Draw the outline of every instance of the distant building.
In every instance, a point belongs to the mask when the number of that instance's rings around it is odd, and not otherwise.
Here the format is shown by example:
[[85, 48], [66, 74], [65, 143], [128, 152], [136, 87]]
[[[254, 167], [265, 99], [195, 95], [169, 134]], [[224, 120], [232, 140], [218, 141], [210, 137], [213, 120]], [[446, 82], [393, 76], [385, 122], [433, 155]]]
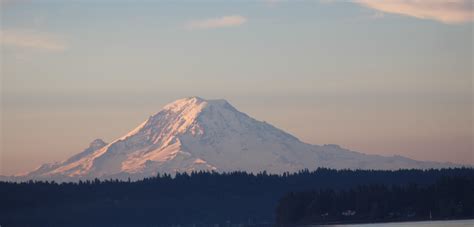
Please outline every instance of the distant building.
[[345, 212], [344, 210], [341, 214], [344, 216], [354, 216], [356, 213], [356, 211], [350, 210], [346, 210]]

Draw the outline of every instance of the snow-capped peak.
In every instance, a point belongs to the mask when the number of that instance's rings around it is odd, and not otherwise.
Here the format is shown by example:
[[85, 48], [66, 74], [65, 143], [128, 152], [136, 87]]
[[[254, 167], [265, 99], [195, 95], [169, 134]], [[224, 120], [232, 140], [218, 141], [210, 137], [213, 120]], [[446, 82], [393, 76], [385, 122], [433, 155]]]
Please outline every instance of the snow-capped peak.
[[[194, 135], [204, 133], [204, 126], [215, 127], [211, 125], [217, 122], [227, 121], [227, 123], [235, 123], [237, 117], [244, 114], [240, 113], [225, 100], [220, 99], [216, 100], [208, 100], [198, 97], [190, 97], [188, 98], [180, 99], [167, 105], [158, 113], [150, 117], [136, 133], [139, 133], [145, 131], [149, 135], [153, 135], [162, 140], [167, 137], [181, 135], [189, 132]], [[200, 116], [204, 113], [207, 113], [203, 115], [212, 115], [211, 118], [204, 116]], [[160, 142], [155, 138], [154, 143]]]
[[206, 103], [206, 100], [203, 99], [199, 97], [187, 97], [189, 98], [185, 98], [177, 100], [164, 106], [164, 110], [174, 111], [175, 112], [180, 111], [186, 108], [194, 108], [200, 106], [200, 104]]
[[160, 111], [149, 118], [129, 133], [108, 144], [99, 139], [93, 141], [86, 150], [62, 162], [51, 165], [46, 165], [31, 173], [30, 176], [100, 177], [115, 176], [119, 174], [138, 174], [145, 177], [154, 175], [158, 172], [165, 172], [170, 173], [199, 170], [220, 171], [231, 171], [240, 170], [252, 172], [266, 171], [276, 173], [297, 171], [303, 169], [315, 169], [319, 167], [363, 169], [433, 168], [447, 166], [446, 164], [423, 162], [407, 159], [403, 159], [373, 155], [366, 155], [348, 150], [335, 145], [320, 146], [303, 143], [295, 137], [267, 123], [256, 120], [236, 109], [225, 100], [208, 100], [198, 97], [190, 97], [175, 101], [167, 105]]
[[203, 109], [209, 106], [220, 107], [227, 107], [231, 105], [225, 100], [223, 99], [207, 100], [196, 96], [194, 97], [190, 97], [177, 100], [171, 103], [164, 106], [163, 110], [177, 113], [184, 112], [188, 114], [187, 116], [194, 116], [201, 112]]

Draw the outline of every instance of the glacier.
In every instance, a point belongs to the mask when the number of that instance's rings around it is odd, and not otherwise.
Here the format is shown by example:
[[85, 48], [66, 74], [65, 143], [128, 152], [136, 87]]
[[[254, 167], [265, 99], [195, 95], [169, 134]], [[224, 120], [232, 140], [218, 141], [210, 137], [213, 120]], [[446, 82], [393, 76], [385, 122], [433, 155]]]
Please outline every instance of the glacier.
[[308, 144], [268, 123], [257, 120], [238, 110], [225, 100], [208, 100], [198, 97], [189, 97], [172, 102], [125, 135], [109, 143], [98, 139], [93, 141], [87, 149], [62, 162], [43, 165], [35, 170], [19, 176], [28, 179], [48, 179], [63, 180], [67, 179], [118, 178], [130, 177], [139, 178], [154, 176], [159, 173], [168, 173], [200, 171], [215, 171], [220, 172], [243, 171], [257, 173], [262, 171], [279, 174], [286, 172], [295, 172], [303, 169], [314, 170], [320, 167], [339, 169], [381, 169], [385, 170], [408, 169], [422, 169], [460, 167], [456, 164], [413, 160], [402, 156], [392, 156], [370, 155], [349, 150], [333, 144], [319, 145]]

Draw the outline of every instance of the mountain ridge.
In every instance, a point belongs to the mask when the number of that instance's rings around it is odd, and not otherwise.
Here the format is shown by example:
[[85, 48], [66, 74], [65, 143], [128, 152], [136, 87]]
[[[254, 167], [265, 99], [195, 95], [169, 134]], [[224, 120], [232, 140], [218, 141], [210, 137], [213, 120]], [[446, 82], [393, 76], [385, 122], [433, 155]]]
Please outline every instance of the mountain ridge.
[[263, 121], [259, 121], [238, 110], [224, 99], [208, 100], [198, 97], [190, 97], [177, 100], [164, 106], [162, 110], [152, 116], [127, 134], [109, 143], [99, 139], [94, 140], [87, 149], [62, 162], [44, 165], [22, 176], [30, 178], [104, 178], [115, 176], [135, 175], [141, 177], [153, 176], [159, 173], [169, 173], [199, 171], [216, 171], [220, 172], [241, 171], [255, 172], [266, 171], [272, 173], [294, 172], [304, 169], [314, 170], [319, 167], [342, 169], [392, 169], [415, 168], [420, 169], [454, 167], [461, 166], [457, 164], [419, 161], [400, 156], [389, 157], [378, 155], [369, 155], [342, 148], [338, 145], [313, 145], [302, 142], [296, 137]]

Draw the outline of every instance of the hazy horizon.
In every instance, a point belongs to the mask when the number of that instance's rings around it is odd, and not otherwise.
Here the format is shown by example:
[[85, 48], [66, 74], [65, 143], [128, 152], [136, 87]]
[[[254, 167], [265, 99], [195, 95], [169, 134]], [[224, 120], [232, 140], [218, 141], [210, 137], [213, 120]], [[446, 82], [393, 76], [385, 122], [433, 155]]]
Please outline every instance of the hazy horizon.
[[0, 10], [1, 80], [0, 174], [8, 175], [31, 170], [41, 164], [62, 160], [85, 149], [92, 140], [99, 138], [109, 142], [125, 134], [168, 103], [180, 98], [198, 96], [207, 99], [226, 99], [239, 110], [259, 120], [267, 122], [310, 144], [337, 144], [349, 149], [369, 154], [400, 155], [414, 159], [474, 165], [473, 86], [473, 2], [458, 0], [450, 8], [436, 0], [426, 4], [412, 4], [408, 1], [394, 1], [390, 4], [367, 0], [350, 2], [334, 1], [231, 1], [226, 3], [215, 1], [194, 2], [188, 1], [109, 1], [1, 0]]

